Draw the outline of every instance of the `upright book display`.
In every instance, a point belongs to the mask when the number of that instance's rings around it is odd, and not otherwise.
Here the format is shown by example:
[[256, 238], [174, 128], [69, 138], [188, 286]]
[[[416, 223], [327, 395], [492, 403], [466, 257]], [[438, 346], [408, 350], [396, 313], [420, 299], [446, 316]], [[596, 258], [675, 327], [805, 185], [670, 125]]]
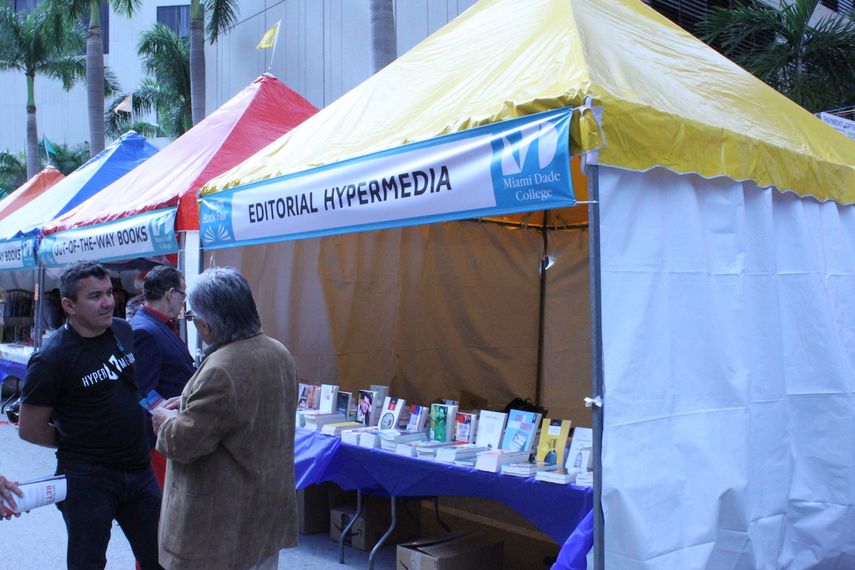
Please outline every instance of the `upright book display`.
[[572, 422], [567, 420], [544, 418], [541, 424], [540, 437], [536, 455], [536, 461], [550, 465], [563, 465], [565, 457], [565, 452]]
[[406, 400], [399, 398], [394, 398], [387, 396], [384, 400], [378, 423], [379, 427], [384, 430], [397, 429], [401, 416], [406, 404]]
[[486, 410], [481, 410], [479, 421], [480, 425], [476, 437], [476, 444], [484, 447], [488, 449], [499, 449], [507, 420], [507, 414], [502, 412], [497, 412]]
[[337, 395], [339, 387], [336, 385], [322, 384], [320, 388], [320, 395], [318, 408], [320, 412], [331, 413], [336, 411]]
[[430, 439], [435, 441], [446, 442], [451, 442], [452, 440], [455, 418], [457, 410], [457, 405], [439, 404], [432, 404], [430, 418]]
[[501, 448], [506, 450], [530, 452], [541, 417], [541, 413], [518, 410], [510, 410], [508, 417], [508, 421], [502, 441]]

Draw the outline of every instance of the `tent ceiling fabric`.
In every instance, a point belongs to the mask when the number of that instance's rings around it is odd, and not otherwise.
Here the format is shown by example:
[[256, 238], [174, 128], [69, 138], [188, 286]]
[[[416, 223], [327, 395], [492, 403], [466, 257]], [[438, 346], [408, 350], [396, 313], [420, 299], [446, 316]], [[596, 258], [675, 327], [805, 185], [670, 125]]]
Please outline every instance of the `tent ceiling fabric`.
[[140, 167], [130, 172], [103, 190], [95, 199], [87, 201], [45, 227], [47, 233], [114, 221], [154, 210], [178, 206], [176, 230], [198, 230], [199, 224], [196, 195], [203, 182], [235, 165], [318, 111], [312, 104], [271, 75], [264, 73], [223, 105]]
[[[842, 203], [855, 202], [855, 144], [638, 0], [483, 0], [303, 124], [231, 170], [205, 184], [201, 193], [206, 194], [477, 126], [560, 107], [584, 105], [587, 96], [602, 106], [605, 143], [598, 156], [599, 163], [641, 171], [660, 165], [680, 173], [697, 173], [705, 177], [725, 176]], [[589, 151], [599, 144], [599, 129], [583, 117], [573, 132], [574, 152]]]
[[52, 166], [47, 166], [19, 187], [0, 200], [0, 219], [4, 218], [17, 210], [42, 194], [42, 193], [65, 177], [61, 172]]

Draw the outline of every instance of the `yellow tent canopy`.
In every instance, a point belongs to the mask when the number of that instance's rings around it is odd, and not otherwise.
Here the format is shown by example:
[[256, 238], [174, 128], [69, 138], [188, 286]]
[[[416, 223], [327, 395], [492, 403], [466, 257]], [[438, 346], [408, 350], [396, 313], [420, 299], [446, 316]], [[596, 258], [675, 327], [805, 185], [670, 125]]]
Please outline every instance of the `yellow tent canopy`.
[[[855, 143], [847, 138], [637, 0], [483, 0], [429, 38], [329, 106], [240, 165], [207, 183], [202, 195], [473, 127], [560, 107], [583, 105], [588, 97], [602, 107], [605, 144], [598, 153], [598, 163], [642, 171], [658, 166], [706, 177], [725, 176], [842, 203], [855, 202]], [[573, 151], [592, 151], [602, 142], [596, 122], [574, 116]]]

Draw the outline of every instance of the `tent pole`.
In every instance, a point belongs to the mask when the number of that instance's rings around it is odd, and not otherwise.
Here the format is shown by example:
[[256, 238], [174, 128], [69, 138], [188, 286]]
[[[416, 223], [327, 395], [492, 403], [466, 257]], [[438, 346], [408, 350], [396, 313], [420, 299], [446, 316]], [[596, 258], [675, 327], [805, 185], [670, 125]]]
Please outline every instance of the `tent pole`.
[[543, 210], [543, 221], [541, 232], [543, 247], [543, 251], [540, 262], [539, 316], [537, 365], [536, 375], [535, 396], [535, 404], [541, 407], [544, 361], [544, 340], [545, 318], [546, 276], [546, 272], [548, 264], [548, 236], [547, 221], [548, 211]]
[[35, 307], [34, 314], [34, 321], [32, 331], [34, 349], [37, 351], [40, 347], [43, 333], [42, 326], [42, 316], [44, 309], [43, 302], [46, 273], [45, 267], [39, 262], [36, 271], [36, 282], [34, 296]]
[[[589, 219], [589, 266], [591, 334], [592, 394], [593, 399], [604, 397], [603, 382], [604, 371], [603, 360], [601, 272], [600, 221], [599, 171], [597, 165], [588, 165], [589, 195], [588, 215]], [[595, 403], [592, 407], [594, 496], [593, 501], [594, 525], [594, 542], [593, 549], [595, 570], [604, 570], [604, 519], [602, 507], [602, 448], [603, 422], [603, 408]]]

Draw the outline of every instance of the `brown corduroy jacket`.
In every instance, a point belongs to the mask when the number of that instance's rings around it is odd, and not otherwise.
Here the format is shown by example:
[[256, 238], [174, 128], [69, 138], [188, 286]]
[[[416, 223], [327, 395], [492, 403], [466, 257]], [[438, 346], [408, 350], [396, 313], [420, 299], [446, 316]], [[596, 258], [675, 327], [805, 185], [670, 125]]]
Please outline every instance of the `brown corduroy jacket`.
[[297, 381], [294, 361], [287, 349], [277, 341], [260, 333], [251, 337], [220, 346], [208, 355], [182, 392], [178, 416], [165, 421], [158, 431], [157, 450], [169, 459], [159, 529], [159, 555], [161, 565], [170, 570], [238, 570], [250, 567], [281, 549], [297, 544], [297, 517], [294, 474], [294, 437]]

